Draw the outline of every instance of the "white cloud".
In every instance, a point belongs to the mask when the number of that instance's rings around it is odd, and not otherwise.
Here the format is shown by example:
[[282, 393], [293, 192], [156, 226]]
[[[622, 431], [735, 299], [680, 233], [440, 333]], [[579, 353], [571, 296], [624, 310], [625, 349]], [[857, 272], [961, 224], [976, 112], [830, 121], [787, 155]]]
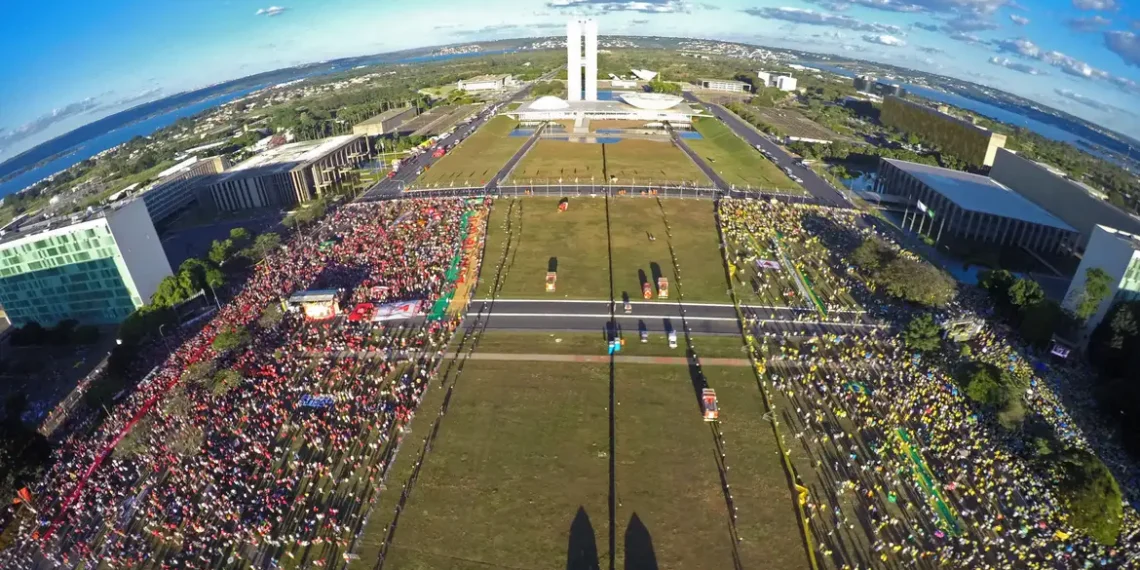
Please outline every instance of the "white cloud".
[[869, 43], [873, 43], [893, 47], [901, 47], [906, 45], [905, 41], [895, 36], [883, 34], [885, 35], [864, 35], [863, 40]]
[[898, 26], [866, 22], [844, 15], [839, 15], [817, 12], [813, 10], [789, 7], [767, 8], [753, 8], [742, 10], [747, 14], [763, 18], [781, 20], [796, 23], [826, 26], [884, 34], [894, 34], [902, 32]]
[[1075, 32], [1082, 33], [1090, 33], [1098, 31], [1111, 24], [1112, 20], [1099, 15], [1085, 18], [1073, 18], [1066, 21], [1066, 25]]
[[1054, 88], [1055, 93], [1063, 98], [1077, 102], [1089, 107], [1103, 112], [1116, 113], [1124, 113], [1129, 115], [1136, 116], [1133, 112], [1098, 100], [1067, 89]]
[[1116, 10], [1119, 8], [1119, 4], [1114, 0], [1072, 0], [1072, 5], [1079, 10], [1086, 10], [1107, 11]]
[[1017, 25], [1022, 26], [1027, 25], [1030, 21], [1028, 18], [1017, 14], [1010, 14], [1009, 17], [1011, 21]]
[[281, 14], [287, 10], [287, 8], [279, 6], [270, 6], [270, 7], [257, 10], [256, 15], [276, 16]]
[[1110, 50], [1122, 58], [1128, 65], [1140, 67], [1140, 38], [1132, 32], [1122, 31], [1109, 31], [1104, 33], [1105, 46]]
[[1012, 61], [1007, 58], [1003, 58], [996, 56], [994, 56], [989, 59], [989, 63], [1007, 68], [1012, 70], [1031, 75], [1041, 75], [1045, 73], [1040, 70], [1027, 64]]
[[588, 11], [598, 13], [628, 12], [647, 13], [686, 13], [691, 11], [691, 7], [686, 3], [680, 0], [551, 0], [545, 5], [550, 8], [564, 10], [571, 9]]

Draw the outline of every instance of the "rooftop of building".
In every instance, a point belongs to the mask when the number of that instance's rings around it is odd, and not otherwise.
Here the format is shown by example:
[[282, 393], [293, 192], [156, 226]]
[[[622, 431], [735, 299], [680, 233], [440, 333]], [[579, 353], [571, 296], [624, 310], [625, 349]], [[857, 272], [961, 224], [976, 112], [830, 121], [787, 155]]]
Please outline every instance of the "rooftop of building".
[[705, 78], [699, 78], [698, 81], [703, 83], [704, 82], [709, 82], [724, 83], [742, 85], [748, 85], [746, 82], [729, 79]]
[[0, 230], [0, 247], [6, 246], [12, 242], [29, 238], [51, 231], [61, 229], [91, 221], [101, 219], [135, 201], [134, 198], [116, 202], [103, 208], [89, 208], [85, 211], [69, 215], [57, 215], [44, 219], [40, 219], [36, 216], [28, 218], [17, 225], [6, 226], [4, 230]]
[[595, 114], [611, 114], [639, 112], [665, 111], [697, 116], [699, 113], [691, 108], [688, 104], [679, 98], [677, 103], [666, 108], [655, 109], [635, 106], [620, 100], [578, 101], [568, 101], [552, 96], [544, 96], [525, 104], [514, 111], [507, 112], [508, 115], [519, 115], [529, 113], [557, 112]]
[[485, 74], [462, 80], [461, 81], [465, 83], [478, 83], [500, 81], [509, 78], [510, 76], [506, 74]]
[[882, 159], [886, 162], [900, 169], [914, 177], [964, 210], [994, 215], [1057, 228], [1069, 231], [1076, 230], [1031, 201], [1009, 188], [986, 176], [894, 159]]
[[403, 113], [409, 111], [413, 107], [396, 107], [388, 110], [363, 121], [357, 124], [359, 126], [369, 125], [381, 123]]
[[169, 176], [177, 174], [185, 170], [199, 161], [198, 156], [188, 158], [177, 164], [159, 173], [156, 178], [160, 180]]
[[972, 122], [956, 116], [943, 112], [938, 109], [913, 101], [908, 100], [904, 98], [892, 95], [887, 95], [884, 99], [884, 103], [888, 100], [894, 100], [905, 104], [909, 106], [921, 109], [930, 113], [938, 115], [943, 118], [969, 128], [978, 132], [990, 135], [1004, 141], [1006, 139], [1006, 135], [994, 132]]
[[1097, 224], [1096, 228], [1124, 242], [1135, 250], [1140, 251], [1140, 236], [1100, 224]]
[[316, 161], [360, 137], [352, 134], [316, 140], [290, 143], [269, 149], [233, 167], [219, 176], [215, 183], [219, 183], [235, 178], [283, 173]]

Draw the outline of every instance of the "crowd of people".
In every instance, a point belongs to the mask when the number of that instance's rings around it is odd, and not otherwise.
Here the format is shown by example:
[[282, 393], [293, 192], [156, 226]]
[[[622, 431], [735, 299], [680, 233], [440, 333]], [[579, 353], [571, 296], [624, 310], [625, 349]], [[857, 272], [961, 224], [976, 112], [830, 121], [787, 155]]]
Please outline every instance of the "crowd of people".
[[[457, 320], [416, 318], [386, 321], [308, 320], [305, 312], [292, 307], [271, 325], [261, 318], [269, 307], [285, 304], [292, 293], [308, 290], [337, 290], [345, 304], [416, 301], [428, 307], [455, 287], [446, 276], [467, 238], [462, 221], [472, 207], [461, 200], [414, 200], [344, 206], [256, 266], [244, 287], [199, 332], [175, 349], [156, 371], [135, 387], [91, 433], [71, 437], [59, 447], [49, 472], [33, 489], [37, 514], [21, 522], [16, 545], [0, 554], [0, 568], [72, 567], [131, 567], [144, 562], [159, 562], [162, 568], [208, 568], [243, 558], [258, 565], [278, 564], [283, 557], [315, 566], [331, 565], [361, 530], [399, 440], [440, 360]], [[221, 331], [248, 330], [249, 344], [219, 354], [212, 342]], [[139, 440], [130, 453], [115, 449], [126, 437]], [[190, 378], [208, 364], [208, 374]]]
[[[979, 333], [950, 350], [919, 354], [905, 345], [901, 336], [878, 328], [794, 337], [757, 331], [749, 340], [766, 366], [765, 385], [776, 409], [780, 434], [797, 476], [810, 491], [803, 505], [818, 558], [830, 569], [879, 568], [1131, 568], [1140, 564], [1140, 516], [1127, 504], [1117, 544], [1107, 547], [1073, 527], [1055, 474], [1024, 445], [1024, 435], [999, 426], [993, 414], [980, 409], [968, 399], [952, 374], [965, 359], [991, 364], [1027, 380], [1024, 402], [1028, 413], [1045, 421], [1061, 445], [1093, 450], [1109, 464], [1127, 495], [1135, 491], [1135, 471], [1124, 454], [1114, 447], [1089, 398], [1081, 396], [1074, 368], [1034, 357], [1005, 327], [989, 319]], [[841, 259], [875, 230], [869, 225], [853, 224], [848, 211], [811, 206], [726, 201], [721, 211], [722, 228], [728, 236], [767, 227], [787, 234], [799, 220], [800, 240], [818, 240], [837, 253], [827, 267], [834, 290], [844, 290], [877, 317], [902, 327], [921, 310], [875, 294], [874, 288]], [[933, 311], [939, 322], [992, 316], [991, 302], [981, 291], [964, 289], [950, 305]]]

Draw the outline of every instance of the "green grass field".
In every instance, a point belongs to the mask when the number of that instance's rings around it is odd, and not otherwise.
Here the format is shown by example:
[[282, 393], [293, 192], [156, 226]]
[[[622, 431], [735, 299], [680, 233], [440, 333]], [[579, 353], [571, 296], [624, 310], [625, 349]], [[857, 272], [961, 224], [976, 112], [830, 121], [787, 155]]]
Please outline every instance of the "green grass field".
[[[385, 568], [395, 570], [515, 568], [566, 568], [571, 533], [578, 551], [592, 552], [591, 560], [608, 561], [609, 432], [608, 421], [608, 368], [604, 366], [551, 367], [507, 362], [473, 362], [466, 364], [435, 443], [403, 513]], [[428, 423], [417, 419], [415, 429], [427, 429]], [[436, 412], [427, 410], [423, 419], [430, 421]], [[408, 460], [403, 451], [397, 462]], [[392, 481], [397, 490], [403, 481]]]
[[606, 170], [609, 176], [616, 177], [618, 184], [639, 184], [647, 183], [660, 184], [685, 182], [704, 185], [710, 183], [697, 166], [678, 148], [667, 142], [632, 139], [628, 139], [615, 144], [606, 144]]
[[[657, 275], [666, 276], [670, 285], [670, 302], [677, 300], [678, 288], [661, 209], [655, 199], [634, 197], [612, 199], [610, 213], [612, 248], [607, 242], [605, 201], [601, 198], [571, 198], [567, 212], [557, 211], [558, 198], [533, 197], [497, 200], [490, 215], [486, 255], [475, 299], [485, 299], [490, 292], [506, 238], [504, 225], [511, 202], [515, 203], [513, 249], [503, 272], [503, 286], [498, 294], [503, 298], [610, 299], [609, 256], [612, 250], [614, 278], [614, 298], [620, 300], [625, 292], [633, 300], [641, 300], [641, 283], [644, 278], [655, 288]], [[680, 267], [685, 300], [691, 302], [730, 302], [718, 245], [712, 201], [663, 199], [662, 203], [675, 235], [674, 249]], [[545, 293], [545, 274], [551, 266], [558, 272], [557, 292]], [[650, 242], [647, 234], [653, 234], [656, 239]]]
[[[596, 355], [605, 353], [607, 340], [603, 333], [568, 332], [514, 332], [489, 330], [482, 334], [479, 346], [480, 351], [486, 353], [516, 353], [582, 355]], [[698, 356], [710, 358], [747, 358], [742, 339], [738, 335], [730, 336], [699, 335], [693, 337]], [[663, 334], [650, 335], [650, 343], [641, 344], [634, 330], [625, 334], [627, 343], [621, 352], [622, 356], [663, 356], [685, 357], [683, 345], [676, 349], [670, 349]]]
[[694, 122], [694, 128], [702, 135], [702, 139], [685, 140], [686, 144], [701, 157], [728, 183], [740, 188], [748, 187], [791, 192], [805, 192], [802, 188], [790, 179], [774, 164], [766, 159], [746, 142], [734, 134], [726, 125], [715, 119], [699, 119]]
[[513, 137], [509, 136], [517, 123], [509, 117], [499, 116], [490, 120], [482, 127], [435, 164], [432, 168], [417, 178], [412, 188], [454, 187], [483, 185], [490, 181], [522, 145], [526, 141], [526, 137]]
[[[610, 550], [610, 485], [609, 370], [605, 365], [550, 366], [540, 363], [473, 361], [466, 364], [402, 514], [384, 567], [397, 570], [511, 568], [607, 568]], [[617, 365], [614, 375], [614, 565], [626, 568], [733, 568], [734, 545], [729, 529], [730, 516], [722, 490], [710, 425], [702, 421], [687, 366]], [[734, 546], [744, 568], [801, 569], [808, 565], [770, 427], [762, 418], [757, 386], [750, 370], [710, 367], [704, 372], [720, 399], [723, 431], [741, 541]], [[388, 486], [364, 534], [353, 570], [369, 569], [375, 562], [379, 542], [393, 518], [396, 502], [442, 401], [443, 390], [432, 388], [393, 468]]]
[[575, 179], [584, 184], [592, 179], [598, 183], [604, 182], [604, 173], [602, 157], [602, 145], [552, 140], [538, 140], [519, 163], [511, 175], [512, 182], [518, 184], [539, 183], [558, 183], [559, 178], [568, 184], [573, 183]]
[[[670, 255], [668, 238], [660, 207], [655, 199], [636, 197], [614, 199], [611, 203], [611, 227], [615, 298], [620, 299], [625, 292], [634, 300], [641, 299], [641, 284], [644, 277], [655, 288], [658, 275], [666, 277], [670, 284], [670, 301], [678, 298], [677, 278]], [[712, 202], [705, 200], [684, 201], [675, 199], [662, 199], [661, 203], [674, 231], [673, 247], [680, 267], [685, 300], [691, 302], [731, 302], [720, 256]], [[656, 239], [650, 242], [647, 234], [652, 234]]]
[[560, 178], [565, 184], [573, 184], [576, 178], [580, 184], [603, 183], [607, 176], [616, 177], [617, 184], [660, 184], [698, 181], [702, 183], [708, 182], [699, 169], [678, 149], [668, 142], [662, 142], [631, 139], [608, 144], [583, 143], [553, 140], [539, 140], [515, 169], [511, 177], [513, 182], [519, 184], [558, 183]]
[[[486, 252], [475, 299], [485, 299], [490, 292], [507, 235], [504, 228], [511, 201], [515, 202], [512, 249], [503, 271], [503, 285], [498, 295], [505, 298], [600, 299], [609, 299], [609, 271], [606, 251], [605, 202], [603, 198], [575, 198], [566, 212], [558, 212], [558, 198], [534, 197], [497, 200], [490, 214]], [[545, 276], [550, 267], [555, 267], [558, 274], [557, 293], [545, 293]]]

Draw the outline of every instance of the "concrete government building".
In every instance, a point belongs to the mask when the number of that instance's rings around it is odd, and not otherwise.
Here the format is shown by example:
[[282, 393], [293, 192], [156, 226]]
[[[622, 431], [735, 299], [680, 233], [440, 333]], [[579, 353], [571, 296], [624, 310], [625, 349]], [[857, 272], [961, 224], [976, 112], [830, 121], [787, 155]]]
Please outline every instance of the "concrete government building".
[[1090, 334], [1105, 316], [1113, 304], [1119, 301], [1128, 301], [1140, 299], [1140, 236], [1124, 232], [1102, 225], [1097, 225], [1093, 229], [1084, 255], [1064, 299], [1063, 306], [1073, 311], [1079, 302], [1086, 282], [1086, 270], [1098, 267], [1110, 276], [1111, 293], [1101, 303], [1096, 313], [1085, 324], [1085, 335]]
[[44, 326], [52, 326], [62, 320], [75, 319], [84, 324], [116, 324], [148, 301], [164, 278], [171, 275], [172, 271], [143, 200], [131, 199], [103, 210], [29, 224], [0, 238], [0, 301], [15, 327], [35, 321]]
[[997, 149], [1003, 147], [1007, 137], [936, 109], [893, 96], [885, 96], [879, 118], [884, 125], [898, 129], [904, 132], [912, 133], [971, 164], [989, 166], [993, 165]]
[[[675, 125], [690, 125], [693, 116], [700, 116], [677, 95], [632, 91], [613, 91], [610, 98], [599, 100], [597, 70], [597, 23], [593, 20], [571, 20], [567, 26], [567, 99], [551, 96], [540, 97], [504, 114], [517, 118], [523, 125], [562, 120], [574, 120], [576, 129], [584, 129], [584, 123], [593, 120], [627, 120], [651, 123], [669, 122]], [[634, 70], [635, 74], [647, 75], [652, 73], [642, 70]]]
[[353, 134], [363, 136], [378, 136], [386, 134], [394, 130], [408, 120], [416, 116], [416, 109], [410, 106], [390, 109], [357, 124], [353, 128]]
[[1102, 225], [1131, 234], [1140, 234], [1140, 220], [1106, 201], [1107, 197], [1099, 197], [1094, 189], [1066, 177], [1063, 172], [1050, 166], [1027, 159], [1005, 149], [998, 149], [995, 162], [989, 174], [991, 178], [1009, 187], [1075, 228], [1081, 234], [1075, 247], [1079, 250], [1085, 250], [1096, 227]]
[[230, 163], [223, 157], [211, 157], [203, 159], [192, 157], [160, 173], [156, 182], [141, 191], [139, 195], [145, 204], [153, 223], [157, 225], [165, 221], [188, 206], [197, 199], [199, 187], [211, 176], [223, 172]]
[[1079, 233], [1066, 223], [1005, 186], [985, 176], [893, 159], [881, 159], [874, 190], [880, 194], [904, 197], [920, 221], [916, 228], [937, 241], [949, 237], [1004, 246], [1020, 246], [1040, 253], [1061, 253], [1073, 248]]
[[235, 166], [212, 182], [207, 191], [217, 210], [228, 211], [265, 207], [291, 207], [313, 200], [329, 189], [338, 186], [346, 180], [346, 174], [357, 167], [371, 155], [368, 138], [358, 135], [344, 135], [320, 140], [290, 143], [266, 151]]

